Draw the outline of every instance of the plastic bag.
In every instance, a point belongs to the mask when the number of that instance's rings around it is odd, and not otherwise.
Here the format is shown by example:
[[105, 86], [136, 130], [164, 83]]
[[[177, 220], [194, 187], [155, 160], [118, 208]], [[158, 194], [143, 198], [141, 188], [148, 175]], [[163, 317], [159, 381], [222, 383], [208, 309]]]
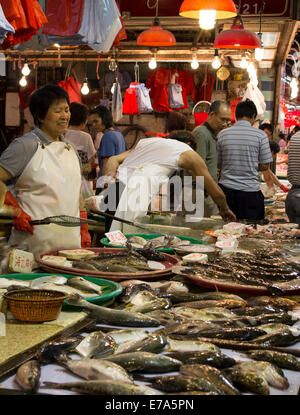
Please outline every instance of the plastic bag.
[[253, 101], [256, 106], [257, 110], [257, 119], [261, 119], [263, 115], [266, 110], [266, 106], [265, 99], [262, 93], [259, 89], [259, 88], [249, 83], [242, 99], [243, 102], [247, 99], [251, 99], [249, 100]]
[[46, 15], [48, 19], [48, 24], [45, 24], [43, 28], [43, 33], [50, 35], [65, 36], [72, 36], [76, 34], [80, 28], [84, 3], [84, 0], [48, 0], [47, 4], [47, 8]]

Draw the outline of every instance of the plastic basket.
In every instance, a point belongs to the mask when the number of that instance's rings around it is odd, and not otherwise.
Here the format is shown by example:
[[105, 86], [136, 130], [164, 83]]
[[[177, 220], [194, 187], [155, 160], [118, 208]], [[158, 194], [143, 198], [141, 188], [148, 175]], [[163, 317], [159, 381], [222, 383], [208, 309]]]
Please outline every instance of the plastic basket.
[[58, 291], [48, 290], [39, 290], [23, 289], [9, 292], [4, 294], [4, 298], [8, 301], [9, 308], [14, 318], [21, 321], [41, 323], [42, 322], [51, 321], [57, 319], [61, 310], [63, 302], [67, 297], [67, 296]]

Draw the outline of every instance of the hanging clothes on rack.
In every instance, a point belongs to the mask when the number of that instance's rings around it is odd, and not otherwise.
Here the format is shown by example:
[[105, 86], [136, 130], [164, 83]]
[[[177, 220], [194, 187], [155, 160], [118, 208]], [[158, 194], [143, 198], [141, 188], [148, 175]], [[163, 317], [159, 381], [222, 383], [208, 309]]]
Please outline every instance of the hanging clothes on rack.
[[47, 18], [44, 13], [37, 0], [13, 0], [15, 1], [0, 0], [0, 5], [1, 5], [5, 16], [9, 23], [13, 26], [15, 33], [9, 33], [1, 45], [2, 49], [6, 49], [23, 42], [30, 40], [32, 36], [36, 35], [41, 27], [48, 22]]
[[81, 24], [83, 8], [84, 4], [84, 0], [48, 0], [47, 4], [46, 15], [48, 22], [44, 26], [42, 31], [44, 34], [58, 36], [74, 36], [79, 31]]
[[130, 84], [130, 85], [125, 92], [125, 93], [122, 110], [123, 114], [132, 115], [140, 115], [139, 109], [138, 108], [137, 101], [136, 86], [137, 84], [138, 83], [134, 82]]
[[116, 81], [114, 84], [113, 94], [112, 99], [112, 114], [114, 122], [118, 122], [122, 117], [122, 111], [123, 105], [122, 100], [121, 87], [119, 81], [118, 83], [118, 79], [116, 79]]
[[115, 1], [116, 0], [85, 0], [82, 18], [81, 26], [78, 32], [78, 34], [82, 36], [82, 42], [89, 45], [93, 49], [99, 52], [108, 52], [112, 46], [118, 34], [122, 28], [119, 9]]
[[13, 34], [15, 33], [15, 29], [14, 28], [8, 21], [5, 16], [2, 8], [0, 3], [0, 45], [4, 41], [6, 37], [9, 33]]

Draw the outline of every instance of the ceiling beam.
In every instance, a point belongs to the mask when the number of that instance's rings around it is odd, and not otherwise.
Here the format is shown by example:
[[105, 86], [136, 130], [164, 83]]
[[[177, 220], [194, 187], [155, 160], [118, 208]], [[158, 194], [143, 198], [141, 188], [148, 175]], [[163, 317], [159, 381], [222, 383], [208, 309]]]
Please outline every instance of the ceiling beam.
[[278, 45], [277, 50], [277, 52], [274, 63], [275, 65], [276, 66], [284, 64], [286, 60], [292, 45], [293, 44], [298, 27], [298, 21], [292, 21], [283, 25]]

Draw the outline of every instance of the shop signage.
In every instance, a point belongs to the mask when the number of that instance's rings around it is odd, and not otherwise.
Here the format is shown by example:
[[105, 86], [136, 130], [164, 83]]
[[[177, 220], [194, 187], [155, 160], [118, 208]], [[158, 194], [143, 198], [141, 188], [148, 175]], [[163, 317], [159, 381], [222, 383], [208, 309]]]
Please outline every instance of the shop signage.
[[[120, 0], [120, 7], [122, 12], [130, 12], [131, 16], [136, 17], [148, 17], [155, 16], [155, 7], [150, 10], [147, 6], [147, 0], [131, 1], [133, 0]], [[263, 16], [278, 17], [291, 17], [291, 6], [292, 0], [266, 0]], [[183, 1], [184, 0], [159, 0], [158, 13], [159, 16], [178, 16], [180, 7]], [[241, 12], [242, 16], [253, 16], [258, 15], [261, 8], [262, 2], [261, 0], [241, 0]], [[156, 1], [157, 0], [150, 0], [150, 6], [154, 6]], [[238, 9], [239, 1], [235, 0]]]

